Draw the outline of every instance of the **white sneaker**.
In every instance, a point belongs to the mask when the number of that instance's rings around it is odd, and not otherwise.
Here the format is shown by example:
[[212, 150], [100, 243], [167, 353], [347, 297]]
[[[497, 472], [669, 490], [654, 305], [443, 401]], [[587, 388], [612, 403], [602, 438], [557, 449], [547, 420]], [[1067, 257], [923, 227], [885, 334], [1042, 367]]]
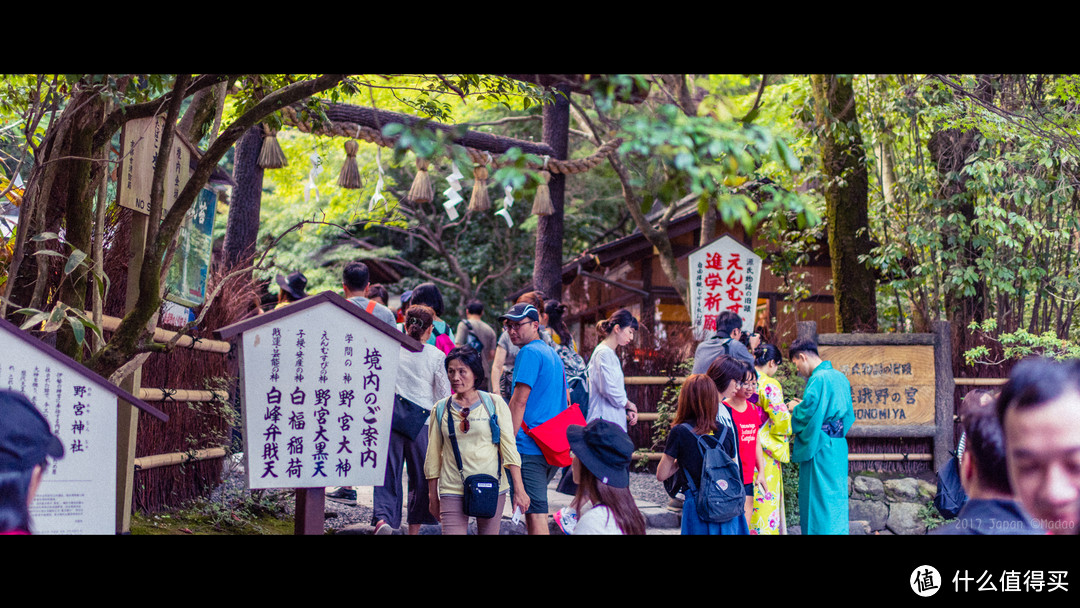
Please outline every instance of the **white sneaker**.
[[560, 530], [566, 535], [571, 535], [578, 521], [578, 516], [576, 511], [571, 507], [566, 507], [557, 511], [554, 515], [555, 521]]

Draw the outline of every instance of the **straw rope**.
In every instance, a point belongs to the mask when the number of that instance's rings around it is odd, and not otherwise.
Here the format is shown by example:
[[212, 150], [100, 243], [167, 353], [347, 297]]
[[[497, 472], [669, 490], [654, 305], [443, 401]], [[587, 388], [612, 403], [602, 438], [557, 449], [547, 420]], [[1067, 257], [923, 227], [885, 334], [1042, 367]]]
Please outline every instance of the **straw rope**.
[[[384, 147], [393, 147], [396, 139], [383, 136], [377, 129], [347, 122], [325, 122], [318, 128], [312, 128], [311, 124], [300, 119], [295, 109], [291, 107], [282, 108], [283, 122], [303, 132], [318, 135], [348, 137], [372, 143]], [[573, 174], [586, 172], [601, 164], [611, 152], [615, 150], [623, 141], [620, 137], [604, 144], [588, 157], [570, 160], [546, 159], [546, 163], [529, 163], [530, 168], [537, 170], [544, 169], [552, 173]], [[484, 165], [497, 169], [511, 163], [502, 161], [497, 157], [491, 157], [489, 152], [465, 146], [461, 146], [475, 164]]]

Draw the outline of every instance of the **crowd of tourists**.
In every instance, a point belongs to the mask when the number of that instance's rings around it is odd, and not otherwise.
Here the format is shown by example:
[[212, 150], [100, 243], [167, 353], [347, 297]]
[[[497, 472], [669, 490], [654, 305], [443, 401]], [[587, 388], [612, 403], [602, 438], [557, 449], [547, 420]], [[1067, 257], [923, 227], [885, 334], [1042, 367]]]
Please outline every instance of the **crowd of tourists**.
[[[367, 265], [355, 261], [344, 268], [341, 289], [350, 302], [423, 344], [417, 353], [402, 347], [395, 389], [394, 420], [383, 485], [373, 488], [373, 534], [419, 533], [422, 525], [439, 523], [443, 534], [467, 534], [471, 517], [480, 535], [499, 534], [506, 509], [534, 535], [549, 534], [548, 487], [561, 472], [558, 490], [575, 496], [569, 506], [553, 514], [556, 525], [567, 534], [645, 534], [646, 522], [628, 488], [634, 444], [626, 431], [638, 423], [638, 405], [628, 399], [619, 350], [634, 342], [640, 327], [630, 310], [621, 309], [595, 325], [599, 341], [586, 361], [563, 319], [566, 306], [535, 291], [524, 294], [491, 325], [484, 321], [484, 304], [474, 299], [454, 331], [444, 319], [444, 299], [435, 283], [424, 283], [400, 295], [401, 307], [392, 311], [386, 287], [370, 284]], [[688, 535], [772, 535], [786, 533], [781, 465], [799, 463], [799, 509], [801, 534], [848, 534], [848, 433], [855, 419], [848, 378], [820, 356], [815, 342], [798, 338], [788, 347], [787, 356], [807, 382], [801, 399], [785, 400], [776, 372], [785, 359], [778, 347], [744, 331], [741, 317], [727, 311], [717, 317], [715, 333], [698, 345], [691, 375], [684, 380], [656, 475], [681, 510], [681, 533]], [[961, 406], [962, 437], [956, 460], [955, 520], [935, 533], [1075, 534], [1080, 516], [1080, 362], [1062, 363], [1032, 358], [1019, 363], [1000, 392], [972, 391]], [[28, 508], [50, 459], [62, 458], [63, 448], [38, 410], [18, 393], [0, 390], [0, 534], [26, 534], [30, 529]], [[306, 277], [298, 271], [278, 278], [280, 308], [306, 296]], [[355, 488], [327, 488], [328, 499], [356, 503]]]

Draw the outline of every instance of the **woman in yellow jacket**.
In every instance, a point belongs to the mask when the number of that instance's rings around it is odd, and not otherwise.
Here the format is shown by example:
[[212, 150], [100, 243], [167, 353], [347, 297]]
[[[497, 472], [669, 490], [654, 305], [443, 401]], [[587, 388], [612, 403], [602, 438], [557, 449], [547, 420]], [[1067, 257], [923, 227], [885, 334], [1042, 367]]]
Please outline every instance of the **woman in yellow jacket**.
[[780, 464], [790, 462], [791, 415], [784, 400], [780, 383], [773, 377], [782, 360], [780, 350], [772, 344], [763, 344], [754, 351], [756, 368], [758, 375], [758, 405], [768, 414], [768, 420], [759, 431], [758, 442], [764, 454], [765, 469], [756, 473], [754, 488], [754, 507], [750, 522], [750, 534], [775, 535], [786, 529], [782, 520], [783, 488]]

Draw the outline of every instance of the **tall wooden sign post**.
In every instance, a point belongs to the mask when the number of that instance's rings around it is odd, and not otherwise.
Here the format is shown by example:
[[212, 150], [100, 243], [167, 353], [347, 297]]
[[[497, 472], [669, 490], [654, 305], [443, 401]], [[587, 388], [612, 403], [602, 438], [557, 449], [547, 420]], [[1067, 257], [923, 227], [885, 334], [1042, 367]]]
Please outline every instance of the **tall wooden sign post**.
[[[125, 295], [125, 314], [132, 310], [138, 298], [141, 270], [149, 224], [149, 205], [152, 181], [156, 160], [160, 158], [168, 162], [165, 180], [164, 211], [169, 210], [190, 176], [190, 159], [198, 154], [197, 150], [178, 133], [174, 133], [173, 146], [166, 154], [159, 149], [165, 122], [163, 115], [128, 121], [123, 128], [121, 138], [122, 157], [117, 188], [117, 202], [119, 206], [133, 210], [128, 259], [127, 291]], [[117, 487], [118, 501], [124, 506], [118, 512], [117, 526], [123, 533], [129, 530], [137, 430], [138, 426], [138, 410], [121, 401], [118, 422], [118, 465], [121, 477]], [[130, 393], [138, 393], [141, 385], [141, 367], [122, 380], [121, 388]]]
[[296, 488], [297, 495], [296, 534], [324, 534], [324, 489], [328, 486], [380, 486], [384, 483], [400, 348], [419, 352], [423, 345], [335, 293], [327, 291], [217, 330], [220, 339], [237, 341], [239, 360], [240, 394], [247, 488]]
[[886, 334], [817, 334], [815, 322], [798, 322], [798, 338], [815, 339], [821, 358], [830, 361], [835, 369], [845, 374], [852, 386], [852, 398], [856, 419], [848, 437], [930, 437], [934, 439], [933, 467], [936, 472], [947, 461], [954, 442], [954, 383], [951, 365], [951, 335], [948, 321], [934, 322], [934, 333]]

